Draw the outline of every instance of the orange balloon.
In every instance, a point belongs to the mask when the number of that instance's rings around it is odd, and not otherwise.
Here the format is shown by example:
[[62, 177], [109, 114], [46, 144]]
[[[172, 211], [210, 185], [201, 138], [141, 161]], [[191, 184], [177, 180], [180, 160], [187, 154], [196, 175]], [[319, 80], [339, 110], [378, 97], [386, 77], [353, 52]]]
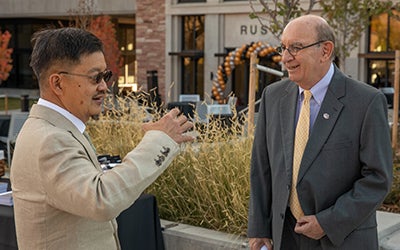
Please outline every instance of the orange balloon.
[[276, 56], [272, 56], [274, 57], [272, 58], [275, 63], [282, 61], [281, 60], [281, 56], [279, 55], [274, 55]]

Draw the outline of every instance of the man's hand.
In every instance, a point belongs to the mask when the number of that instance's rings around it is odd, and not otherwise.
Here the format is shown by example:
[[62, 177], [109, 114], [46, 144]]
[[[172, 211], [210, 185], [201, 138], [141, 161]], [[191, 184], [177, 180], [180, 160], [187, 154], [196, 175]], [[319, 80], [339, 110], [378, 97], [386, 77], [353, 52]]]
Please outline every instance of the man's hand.
[[157, 130], [165, 132], [168, 135], [175, 141], [178, 143], [192, 141], [194, 140], [193, 136], [185, 135], [183, 134], [193, 127], [193, 123], [189, 121], [185, 115], [181, 114], [180, 109], [174, 108], [159, 120], [155, 122], [151, 122], [143, 124], [142, 128], [146, 131], [153, 130]]
[[306, 216], [299, 218], [295, 227], [294, 231], [299, 234], [302, 234], [306, 236], [315, 240], [318, 240], [325, 236], [325, 232], [324, 231], [321, 227], [315, 215], [310, 215], [312, 216]]
[[264, 245], [266, 246], [268, 250], [273, 250], [273, 247], [272, 240], [268, 238], [250, 238], [249, 241], [250, 250], [260, 250]]

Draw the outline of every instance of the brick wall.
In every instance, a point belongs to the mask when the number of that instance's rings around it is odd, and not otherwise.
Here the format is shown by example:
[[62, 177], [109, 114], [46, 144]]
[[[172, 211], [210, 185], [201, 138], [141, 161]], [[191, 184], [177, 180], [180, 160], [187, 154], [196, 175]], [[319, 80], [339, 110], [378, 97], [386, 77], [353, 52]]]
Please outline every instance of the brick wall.
[[158, 84], [159, 88], [158, 92], [161, 96], [162, 100], [165, 100], [165, 36], [166, 25], [165, 22], [165, 0], [140, 0], [136, 2], [137, 6], [136, 19], [136, 52], [138, 75], [138, 82], [144, 90], [147, 90], [147, 76], [146, 72], [150, 70], [157, 70], [158, 74]]

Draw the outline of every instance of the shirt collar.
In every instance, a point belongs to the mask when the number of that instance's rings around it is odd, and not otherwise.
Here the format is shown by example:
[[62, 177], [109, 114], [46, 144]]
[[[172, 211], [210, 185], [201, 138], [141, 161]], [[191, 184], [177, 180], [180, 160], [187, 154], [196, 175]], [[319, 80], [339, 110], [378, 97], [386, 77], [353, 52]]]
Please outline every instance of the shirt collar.
[[86, 126], [81, 120], [65, 109], [51, 102], [41, 98], [40, 97], [37, 104], [40, 105], [47, 107], [59, 113], [74, 124], [81, 133], [83, 133], [86, 127]]
[[[313, 98], [319, 106], [321, 105], [327, 91], [329, 85], [333, 76], [334, 72], [334, 67], [332, 63], [328, 71], [322, 79], [313, 86], [310, 90], [312, 94]], [[301, 93], [305, 90], [300, 87], [299, 88], [299, 93], [301, 96]]]

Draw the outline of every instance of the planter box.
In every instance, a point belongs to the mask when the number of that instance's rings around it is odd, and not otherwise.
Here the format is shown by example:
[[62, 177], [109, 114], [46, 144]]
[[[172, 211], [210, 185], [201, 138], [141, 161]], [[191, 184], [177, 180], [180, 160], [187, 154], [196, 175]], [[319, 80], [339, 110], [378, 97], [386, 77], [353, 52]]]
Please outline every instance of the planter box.
[[[161, 226], [163, 229], [163, 234], [165, 250], [185, 250], [189, 249], [194, 250], [231, 250], [236, 249], [245, 250], [249, 250], [247, 238], [235, 235], [189, 225], [177, 223], [165, 220], [161, 220]], [[377, 211], [378, 237], [381, 250], [400, 250], [400, 214]]]
[[194, 250], [229, 250], [238, 249], [245, 250], [249, 249], [246, 237], [241, 237], [237, 235], [229, 234], [208, 229], [173, 222], [165, 220], [161, 220], [161, 226], [163, 229], [163, 234], [165, 250], [185, 250], [189, 249]]

